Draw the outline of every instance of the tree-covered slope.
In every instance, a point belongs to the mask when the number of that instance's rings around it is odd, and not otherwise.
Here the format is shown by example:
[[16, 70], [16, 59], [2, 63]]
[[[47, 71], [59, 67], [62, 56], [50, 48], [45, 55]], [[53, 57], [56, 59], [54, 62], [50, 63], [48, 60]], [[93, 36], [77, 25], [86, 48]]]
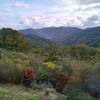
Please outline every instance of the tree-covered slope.
[[37, 33], [34, 29], [26, 29], [24, 30], [19, 30], [19, 32], [25, 36], [28, 40], [29, 42], [32, 46], [33, 47], [42, 47], [47, 46], [53, 43], [53, 42], [50, 41], [50, 40], [43, 38], [38, 35], [38, 31]]
[[81, 31], [82, 29], [77, 28], [73, 27], [67, 27], [61, 26], [63, 27], [49, 27], [38, 29], [36, 29], [36, 30], [41, 37], [42, 35], [42, 37], [51, 39], [53, 41], [57, 42], [61, 42], [62, 41], [64, 37], [69, 36], [69, 35], [74, 33], [77, 32]]
[[25, 37], [15, 30], [8, 28], [4, 28], [0, 30], [0, 48], [5, 48], [3, 49], [18, 51], [22, 51], [22, 52], [31, 50], [31, 46], [28, 42], [26, 37]]
[[100, 47], [100, 27], [96, 27], [84, 29], [82, 29], [74, 27], [45, 27], [47, 28], [35, 29], [27, 29], [19, 31], [22, 32], [25, 36], [29, 38], [30, 43], [35, 44], [33, 43], [37, 44], [34, 42], [38, 41], [38, 45], [39, 47], [40, 43], [43, 45], [48, 44], [51, 40], [54, 43], [67, 45], [68, 46], [78, 44], [85, 44], [89, 46], [98, 47]]
[[63, 44], [68, 45], [78, 44], [82, 44], [82, 43], [86, 44], [90, 46], [96, 47], [100, 47], [99, 40], [100, 42], [100, 27], [97, 27], [93, 28], [89, 28], [85, 29], [80, 32], [76, 34], [72, 34], [74, 35], [70, 36], [70, 39], [69, 37], [65, 37], [63, 41]]

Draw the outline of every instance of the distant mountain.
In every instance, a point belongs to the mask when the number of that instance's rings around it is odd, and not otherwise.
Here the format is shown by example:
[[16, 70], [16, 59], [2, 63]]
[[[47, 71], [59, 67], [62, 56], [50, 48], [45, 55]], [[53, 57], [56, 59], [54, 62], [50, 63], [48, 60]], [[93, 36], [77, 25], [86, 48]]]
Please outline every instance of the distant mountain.
[[78, 35], [76, 34], [82, 31], [83, 30], [78, 28], [72, 27], [60, 27], [62, 28], [58, 28], [62, 30], [59, 30], [59, 34], [55, 35], [52, 39], [53, 42], [54, 40], [54, 42], [59, 44], [63, 44], [63, 42], [65, 38], [66, 37], [70, 39], [72, 39], [69, 37], [76, 35]]
[[[35, 29], [28, 29], [22, 30], [19, 32], [23, 33], [23, 34], [28, 36], [31, 37], [32, 42], [35, 39], [32, 39], [33, 36], [33, 38], [37, 36], [39, 39], [40, 40], [45, 41], [47, 43], [51, 41], [57, 44], [61, 44], [71, 46], [69, 45], [80, 44], [84, 44], [95, 47], [100, 47], [100, 27], [96, 27], [92, 28], [82, 29], [74, 27], [45, 27], [47, 28]], [[37, 38], [35, 41], [38, 40]]]
[[35, 29], [31, 29], [33, 28], [23, 30], [19, 30], [19, 32], [23, 33], [25, 35], [30, 34], [31, 35], [35, 35], [45, 39], [50, 40], [56, 43], [61, 43], [62, 40], [63, 42], [64, 37], [66, 37], [73, 34], [81, 31], [82, 29], [77, 28], [73, 27], [45, 27], [47, 28]]
[[80, 44], [84, 44], [83, 43], [88, 45], [91, 46], [96, 47], [100, 47], [100, 27], [96, 27], [92, 28], [88, 28], [81, 31], [76, 34], [74, 34], [69, 37], [65, 37], [63, 40], [63, 44], [66, 45]]
[[100, 47], [100, 27], [96, 27], [84, 29], [81, 29], [73, 27], [47, 27], [49, 28], [37, 29], [36, 31], [40, 32], [44, 38], [50, 38], [50, 40], [58, 44], [62, 44], [70, 46], [70, 45], [81, 44], [85, 44], [89, 46], [96, 47]]
[[17, 30], [21, 33], [23, 33], [23, 35], [28, 35], [29, 34], [34, 35], [38, 35], [38, 34], [34, 29], [30, 28], [29, 29]]
[[37, 29], [36, 30], [39, 34], [40, 36], [48, 39], [52, 39], [51, 40], [55, 37], [56, 37], [64, 32], [65, 28], [63, 27], [57, 27], [59, 28], [55, 27], [49, 27], [45, 28]]
[[[61, 41], [64, 38], [64, 36], [68, 35], [68, 34], [73, 34], [75, 32], [82, 30], [78, 28], [75, 28], [75, 27], [47, 27], [47, 28], [36, 29], [37, 32], [38, 32], [39, 35], [42, 37], [47, 38], [47, 39], [50, 39], [54, 41], [56, 41], [56, 39], [58, 39], [58, 37], [61, 37], [59, 38], [59, 41]], [[60, 38], [62, 38], [60, 39]]]
[[45, 39], [43, 38], [38, 35], [38, 31], [37, 33], [34, 29], [27, 29], [23, 30], [19, 30], [19, 32], [25, 36], [28, 40], [29, 42], [32, 46], [33, 47], [42, 47], [47, 46], [53, 43], [50, 41], [51, 40]]

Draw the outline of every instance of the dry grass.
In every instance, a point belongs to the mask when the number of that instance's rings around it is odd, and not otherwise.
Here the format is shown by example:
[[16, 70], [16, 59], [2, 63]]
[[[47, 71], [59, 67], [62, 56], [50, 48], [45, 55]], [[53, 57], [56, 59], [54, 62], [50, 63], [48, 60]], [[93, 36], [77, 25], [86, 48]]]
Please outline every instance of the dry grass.
[[6, 84], [7, 85], [1, 84], [0, 85], [0, 100], [59, 100], [56, 98], [60, 98], [59, 97], [63, 99], [61, 100], [66, 100], [66, 96], [64, 96], [58, 93], [54, 92], [50, 92], [48, 96], [46, 93], [46, 91], [42, 90], [35, 89], [35, 90], [28, 88], [25, 87], [20, 85]]

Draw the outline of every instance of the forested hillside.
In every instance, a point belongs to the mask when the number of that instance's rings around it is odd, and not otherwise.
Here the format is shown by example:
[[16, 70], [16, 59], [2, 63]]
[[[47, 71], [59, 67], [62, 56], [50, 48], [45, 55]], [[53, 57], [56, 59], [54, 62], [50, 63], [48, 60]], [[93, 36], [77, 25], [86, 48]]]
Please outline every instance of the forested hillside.
[[78, 28], [74, 27], [48, 27], [46, 28], [36, 29], [32, 29], [22, 30], [22, 32], [26, 34], [27, 33], [32, 33], [29, 35], [32, 35], [33, 34], [45, 39], [50, 39], [48, 40], [54, 42], [52, 43], [67, 45], [65, 46], [69, 46], [77, 44], [85, 44], [92, 47], [100, 47], [100, 42], [99, 44], [100, 36], [100, 27], [95, 27], [83, 29]]
[[0, 48], [3, 48], [9, 50], [20, 51], [25, 52], [23, 51], [27, 52], [31, 50], [32, 48], [30, 44], [28, 42], [26, 37], [25, 37], [21, 34], [15, 30], [8, 28], [2, 28], [4, 29], [0, 30]]

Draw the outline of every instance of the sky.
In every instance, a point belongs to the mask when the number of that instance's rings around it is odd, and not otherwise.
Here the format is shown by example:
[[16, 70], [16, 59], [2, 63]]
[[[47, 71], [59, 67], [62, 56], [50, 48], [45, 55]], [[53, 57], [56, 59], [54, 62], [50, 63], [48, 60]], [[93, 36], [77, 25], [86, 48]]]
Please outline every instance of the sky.
[[95, 27], [100, 25], [100, 0], [0, 0], [0, 28], [7, 27], [16, 29], [33, 28], [51, 27], [53, 26], [57, 27], [62, 26], [67, 26], [84, 28], [91, 27]]

